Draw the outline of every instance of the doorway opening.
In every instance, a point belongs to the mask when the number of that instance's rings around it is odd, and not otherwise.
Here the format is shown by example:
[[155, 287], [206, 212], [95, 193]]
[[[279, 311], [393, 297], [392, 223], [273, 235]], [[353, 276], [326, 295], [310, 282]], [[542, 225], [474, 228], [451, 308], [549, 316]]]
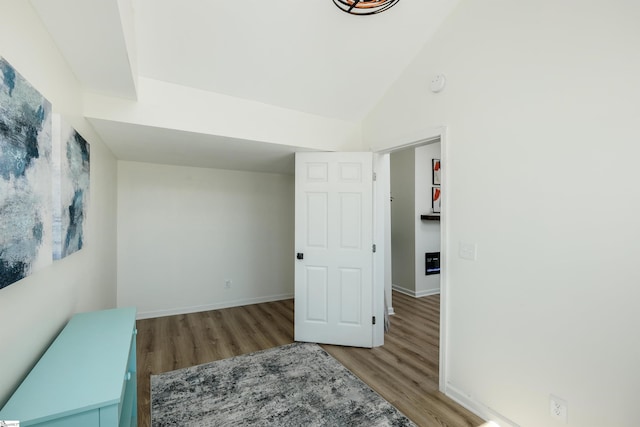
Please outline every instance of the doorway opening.
[[[376, 280], [384, 282], [384, 293], [388, 306], [389, 314], [393, 313], [392, 289], [417, 297], [440, 293], [439, 389], [444, 392], [447, 376], [446, 362], [447, 342], [447, 279], [446, 239], [447, 235], [446, 220], [446, 141], [444, 128], [439, 128], [423, 138], [400, 144], [376, 151], [374, 165], [378, 177], [376, 190], [375, 225], [376, 240], [384, 243], [384, 267], [381, 272], [376, 272]], [[425, 253], [440, 252], [441, 274], [433, 275], [425, 275]], [[413, 177], [412, 186], [392, 182], [392, 156], [400, 158], [399, 167], [405, 181]], [[438, 187], [440, 194], [444, 194], [438, 219], [421, 220], [420, 215], [436, 216], [432, 202], [434, 187]], [[443, 166], [440, 176], [439, 185], [434, 184], [432, 173], [432, 159], [439, 159]], [[392, 204], [398, 202], [394, 208], [394, 212], [400, 210], [402, 217], [399, 222], [404, 222], [404, 226], [392, 223]], [[391, 234], [396, 234], [395, 241], [404, 245], [405, 249], [399, 249]], [[402, 209], [399, 205], [404, 200], [411, 207]], [[394, 274], [394, 270], [403, 269], [399, 274]], [[413, 168], [405, 166], [413, 163]]]
[[391, 245], [391, 257], [392, 289], [414, 297], [421, 297], [440, 293], [440, 279], [439, 270], [432, 266], [427, 268], [427, 256], [432, 265], [437, 258], [439, 264], [439, 256], [432, 255], [440, 253], [440, 212], [439, 203], [441, 191], [439, 176], [433, 172], [435, 164], [439, 171], [441, 144], [439, 140], [424, 144], [401, 149], [390, 153]]

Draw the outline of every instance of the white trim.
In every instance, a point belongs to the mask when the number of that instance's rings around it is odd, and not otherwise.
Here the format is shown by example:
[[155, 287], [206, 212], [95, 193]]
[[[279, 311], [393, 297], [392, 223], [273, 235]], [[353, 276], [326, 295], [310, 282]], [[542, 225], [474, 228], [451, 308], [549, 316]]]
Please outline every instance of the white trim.
[[413, 146], [418, 146], [433, 142], [439, 138], [441, 143], [441, 160], [443, 168], [441, 188], [444, 195], [442, 201], [440, 222], [441, 226], [441, 264], [444, 268], [441, 272], [441, 278], [440, 325], [439, 372], [439, 390], [444, 393], [449, 375], [447, 363], [448, 343], [448, 289], [449, 285], [447, 272], [448, 266], [447, 248], [448, 230], [448, 201], [450, 197], [448, 185], [448, 132], [446, 126], [424, 128], [410, 134], [400, 136], [393, 141], [380, 141], [371, 144], [372, 150], [377, 153], [390, 153], [396, 150]]
[[448, 277], [449, 265], [449, 258], [447, 254], [448, 248], [449, 224], [449, 207], [448, 200], [451, 198], [450, 189], [448, 185], [449, 173], [448, 161], [449, 153], [449, 149], [447, 128], [443, 127], [440, 134], [441, 150], [441, 194], [446, 194], [446, 197], [442, 197], [441, 203], [440, 230], [441, 230], [440, 261], [442, 267], [440, 273], [440, 330], [439, 337], [440, 341], [439, 350], [439, 391], [444, 392], [449, 378], [449, 371], [446, 357], [449, 352], [449, 338], [448, 334], [449, 312], [449, 281]]
[[475, 399], [471, 395], [460, 390], [451, 384], [446, 384], [445, 394], [450, 398], [470, 411], [476, 414], [485, 420], [490, 421], [502, 427], [520, 427], [518, 424]]
[[[377, 178], [373, 182], [373, 220], [372, 225], [373, 241], [376, 246], [376, 252], [372, 254], [373, 258], [373, 269], [372, 273], [373, 283], [373, 312], [375, 316], [384, 315], [385, 307], [385, 262], [386, 252], [384, 236], [384, 195], [387, 191], [382, 178], [388, 174], [384, 162], [384, 157], [376, 153], [372, 153], [372, 169]], [[384, 345], [384, 322], [378, 322], [373, 327], [372, 347], [376, 347]]]
[[391, 306], [389, 306], [388, 309], [388, 315], [394, 315], [395, 313], [394, 308]]
[[294, 298], [294, 294], [281, 294], [279, 295], [275, 295], [263, 297], [251, 298], [235, 300], [218, 303], [204, 305], [185, 307], [171, 309], [142, 312], [137, 312], [137, 319], [144, 319], [200, 312], [249, 305], [277, 301], [290, 299]]
[[392, 289], [403, 294], [416, 298], [424, 297], [426, 296], [440, 294], [440, 290], [436, 289], [430, 290], [418, 291], [418, 292], [401, 287], [397, 285], [392, 285]]
[[415, 297], [415, 292], [397, 285], [393, 284], [392, 285], [392, 290], [394, 290], [400, 293], [410, 296]]
[[443, 135], [446, 131], [444, 126], [432, 126], [419, 129], [400, 135], [393, 140], [389, 140], [373, 142], [370, 145], [372, 151], [378, 153], [387, 153], [409, 147], [420, 145], [434, 141]]
[[430, 290], [426, 290], [420, 291], [415, 292], [415, 297], [418, 298], [424, 297], [432, 295], [438, 295], [440, 294], [440, 290], [438, 289], [434, 289]]

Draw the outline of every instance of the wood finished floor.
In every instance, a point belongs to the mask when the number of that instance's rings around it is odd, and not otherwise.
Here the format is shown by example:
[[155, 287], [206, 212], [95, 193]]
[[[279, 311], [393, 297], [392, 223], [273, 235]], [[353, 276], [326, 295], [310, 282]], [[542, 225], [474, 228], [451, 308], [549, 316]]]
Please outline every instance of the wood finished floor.
[[[438, 391], [439, 295], [416, 298], [393, 292], [393, 306], [396, 314], [391, 317], [391, 330], [385, 337], [385, 345], [374, 349], [365, 349], [324, 345], [323, 348], [416, 423], [420, 426], [476, 427], [482, 425], [483, 421], [442, 394]], [[293, 342], [293, 299], [275, 302], [197, 313], [141, 320], [137, 320], [138, 336], [137, 346], [138, 390], [138, 426], [150, 426], [150, 375], [222, 359], [282, 345]]]

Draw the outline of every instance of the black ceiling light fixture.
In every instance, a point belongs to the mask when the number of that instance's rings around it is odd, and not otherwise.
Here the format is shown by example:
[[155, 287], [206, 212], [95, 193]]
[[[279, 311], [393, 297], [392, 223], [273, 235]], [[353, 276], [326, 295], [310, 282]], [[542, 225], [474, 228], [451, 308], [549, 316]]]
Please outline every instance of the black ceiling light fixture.
[[400, 0], [333, 0], [334, 4], [340, 8], [344, 12], [355, 15], [370, 15], [379, 13], [389, 9], [396, 4]]

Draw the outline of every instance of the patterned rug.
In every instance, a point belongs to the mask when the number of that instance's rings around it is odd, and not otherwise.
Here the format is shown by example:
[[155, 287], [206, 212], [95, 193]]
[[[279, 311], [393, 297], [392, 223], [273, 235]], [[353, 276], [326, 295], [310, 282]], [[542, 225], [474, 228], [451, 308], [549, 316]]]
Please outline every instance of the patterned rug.
[[151, 415], [153, 427], [170, 426], [200, 427], [223, 426], [415, 426], [411, 421], [316, 344], [295, 343], [284, 346], [188, 368], [151, 376]]

